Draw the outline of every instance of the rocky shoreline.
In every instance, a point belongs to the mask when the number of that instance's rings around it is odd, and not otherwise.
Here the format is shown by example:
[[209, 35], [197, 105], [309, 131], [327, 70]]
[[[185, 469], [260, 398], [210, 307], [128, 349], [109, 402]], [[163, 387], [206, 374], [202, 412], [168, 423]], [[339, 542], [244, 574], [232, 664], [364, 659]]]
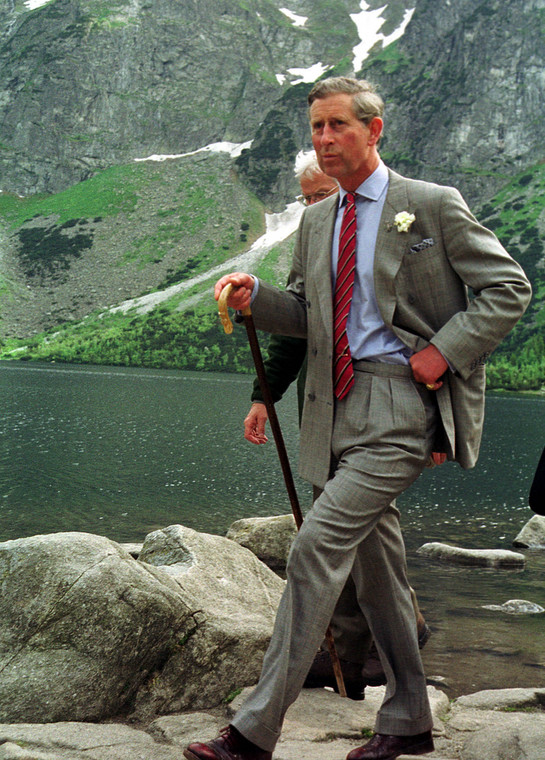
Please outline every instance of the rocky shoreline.
[[[182, 748], [191, 741], [212, 739], [228, 721], [257, 679], [284, 581], [280, 577], [295, 529], [291, 516], [237, 521], [226, 538], [198, 533], [178, 524], [149, 534], [143, 545], [121, 545], [102, 537], [81, 533], [54, 534], [0, 543], [0, 760], [182, 760]], [[545, 760], [545, 687], [483, 690], [450, 700], [438, 679], [430, 678], [428, 688], [434, 716], [435, 752], [427, 756], [435, 760]], [[385, 687], [367, 688], [364, 702], [353, 702], [325, 689], [304, 690], [289, 711], [274, 760], [340, 760], [366, 740], [383, 697]], [[421, 553], [430, 559], [486, 567], [523, 566], [526, 557], [518, 552], [467, 549], [425, 543]], [[513, 542], [516, 547], [545, 548], [545, 517], [533, 517]], [[524, 600], [508, 600], [515, 614], [544, 613], [540, 606]]]
[[[146, 724], [70, 722], [0, 725], [0, 760], [183, 760], [183, 748], [192, 741], [212, 739], [229, 720], [247, 693], [243, 692], [229, 705], [204, 711], [162, 716]], [[443, 692], [429, 685], [428, 689], [434, 717], [435, 752], [425, 756], [433, 760], [544, 760], [545, 689], [513, 689], [485, 691], [462, 697], [451, 703]], [[384, 687], [367, 688], [364, 702], [353, 702], [325, 689], [304, 690], [287, 714], [284, 731], [275, 753], [275, 760], [343, 760], [353, 748], [365, 743], [384, 693]]]

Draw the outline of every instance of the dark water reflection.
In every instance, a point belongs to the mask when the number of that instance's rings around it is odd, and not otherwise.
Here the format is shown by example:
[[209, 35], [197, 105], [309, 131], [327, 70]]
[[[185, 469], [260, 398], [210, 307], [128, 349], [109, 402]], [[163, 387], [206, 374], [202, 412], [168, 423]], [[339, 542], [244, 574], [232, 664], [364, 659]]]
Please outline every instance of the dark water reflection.
[[[0, 540], [56, 531], [89, 531], [121, 541], [141, 541], [149, 530], [177, 522], [202, 531], [222, 534], [234, 520], [245, 516], [279, 514], [290, 511], [274, 446], [253, 447], [241, 438], [242, 422], [248, 407], [250, 377], [153, 370], [2, 363], [0, 367]], [[487, 416], [480, 461], [474, 470], [464, 472], [453, 463], [426, 472], [400, 501], [411, 580], [434, 633], [423, 653], [428, 674], [446, 676], [449, 696], [479, 689], [509, 686], [545, 686], [545, 615], [512, 616], [482, 608], [519, 597], [545, 606], [545, 552], [526, 552], [528, 566], [521, 572], [457, 568], [421, 559], [415, 550], [426, 541], [440, 541], [470, 548], [510, 548], [513, 539], [532, 514], [527, 506], [528, 487], [545, 439], [544, 398], [492, 395], [487, 399]], [[296, 463], [298, 433], [293, 392], [279, 406], [280, 420], [291, 460]], [[296, 478], [301, 504], [310, 503], [310, 487]]]
[[[0, 364], [0, 387], [3, 401], [0, 417], [0, 539], [14, 538], [39, 532], [85, 530], [121, 541], [140, 541], [152, 528], [178, 522], [203, 531], [223, 533], [232, 521], [241, 516], [286, 511], [274, 446], [256, 449], [241, 440], [240, 430], [247, 405], [249, 378], [217, 375], [108, 368]], [[296, 441], [296, 426], [291, 436]]]

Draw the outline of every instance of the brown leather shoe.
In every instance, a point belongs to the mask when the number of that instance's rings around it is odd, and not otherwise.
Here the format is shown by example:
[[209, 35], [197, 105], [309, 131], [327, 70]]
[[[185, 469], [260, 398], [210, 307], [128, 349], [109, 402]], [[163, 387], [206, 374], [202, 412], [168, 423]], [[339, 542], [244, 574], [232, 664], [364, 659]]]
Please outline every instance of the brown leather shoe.
[[423, 755], [434, 751], [434, 745], [431, 730], [417, 735], [409, 736], [395, 736], [391, 735], [375, 734], [369, 742], [363, 746], [352, 751], [347, 756], [346, 760], [394, 760], [401, 755]]
[[191, 743], [184, 751], [184, 756], [189, 760], [272, 760], [272, 753], [262, 749], [245, 738], [237, 729], [230, 725], [222, 730], [219, 737], [207, 743]]
[[[304, 688], [322, 688], [326, 686], [332, 688], [338, 692], [338, 689], [329, 653], [326, 651], [320, 650], [315, 657], [312, 665], [303, 685]], [[366, 683], [362, 676], [361, 669], [361, 664], [355, 663], [340, 659], [341, 668], [347, 695], [351, 700], [363, 700], [365, 697], [364, 691]]]

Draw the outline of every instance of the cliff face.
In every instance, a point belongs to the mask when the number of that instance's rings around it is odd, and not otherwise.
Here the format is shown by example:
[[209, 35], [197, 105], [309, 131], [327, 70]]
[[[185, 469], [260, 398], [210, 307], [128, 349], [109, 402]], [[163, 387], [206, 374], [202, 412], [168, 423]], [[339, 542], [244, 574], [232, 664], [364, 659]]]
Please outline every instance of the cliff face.
[[198, 154], [176, 161], [133, 163], [110, 168], [56, 195], [26, 199], [12, 199], [3, 206], [4, 231], [0, 230], [1, 267], [0, 272], [1, 336], [25, 336], [69, 322], [82, 320], [89, 314], [152, 290], [167, 288], [174, 283], [201, 273], [244, 250], [263, 229], [262, 205], [231, 173], [229, 154]]
[[21, 0], [7, 0], [0, 11], [0, 190], [22, 193], [57, 192], [101, 169], [154, 153], [178, 154], [218, 141], [254, 142], [251, 151], [240, 159], [238, 167], [263, 200], [278, 208], [293, 192], [291, 162], [298, 149], [310, 146], [304, 96], [310, 85], [296, 83], [302, 78], [298, 70], [317, 65], [314, 73], [353, 73], [355, 47], [359, 41], [355, 20], [362, 7], [378, 15], [383, 38], [399, 27], [407, 11], [413, 11], [403, 35], [384, 50], [378, 41], [360, 72], [377, 83], [388, 104], [383, 153], [392, 165], [413, 174], [459, 185], [472, 199], [494, 192], [502, 181], [541, 157], [545, 128], [542, 116], [544, 102], [545, 0], [449, 0], [440, 4], [432, 0], [372, 0], [366, 4], [351, 0], [290, 0], [289, 17], [283, 3], [266, 0], [52, 0], [31, 11]]
[[[377, 45], [358, 74], [375, 83], [386, 101], [385, 128], [381, 153], [390, 166], [409, 175], [459, 187], [472, 204], [488, 198], [512, 176], [542, 159], [545, 142], [545, 123], [542, 117], [545, 100], [545, 2], [541, 0], [515, 0], [506, 4], [498, 0], [451, 0], [439, 3], [434, 0], [418, 0], [403, 36], [384, 49]], [[305, 93], [311, 86], [301, 85], [305, 92], [288, 91], [269, 113], [258, 131], [251, 150], [240, 157], [238, 164], [255, 190], [271, 204], [277, 204], [288, 179], [285, 154], [302, 147], [310, 147], [306, 113]], [[279, 161], [270, 155], [270, 144], [275, 140], [280, 142]], [[268, 186], [274, 164], [276, 170], [275, 183]]]
[[[296, 25], [269, 0], [152, 0], [54, 0], [30, 12], [21, 2], [8, 4], [0, 17], [3, 42], [0, 52], [0, 170], [2, 178], [0, 189], [28, 194], [35, 192], [55, 192], [90, 175], [94, 170], [153, 153], [182, 153], [222, 139], [237, 142], [249, 141], [269, 108], [282, 95], [282, 82], [296, 79], [286, 69], [307, 66], [319, 60], [330, 66], [357, 41], [356, 29], [348, 14], [358, 3], [346, 2], [308, 4], [313, 20], [308, 29]], [[330, 36], [319, 11], [331, 5], [335, 33]]]
[[508, 3], [492, 0], [475, 3], [463, 0], [441, 4], [441, 13], [433, 0], [420, 0], [406, 33], [399, 41], [393, 59], [393, 52], [368, 62], [363, 73], [378, 83], [391, 105], [387, 113], [388, 126], [383, 150], [390, 154], [392, 163], [415, 176], [433, 178], [440, 182], [455, 184], [472, 200], [487, 198], [510, 177], [541, 160], [545, 136], [545, 124], [543, 119], [545, 74], [545, 2], [541, 0], [514, 0]]

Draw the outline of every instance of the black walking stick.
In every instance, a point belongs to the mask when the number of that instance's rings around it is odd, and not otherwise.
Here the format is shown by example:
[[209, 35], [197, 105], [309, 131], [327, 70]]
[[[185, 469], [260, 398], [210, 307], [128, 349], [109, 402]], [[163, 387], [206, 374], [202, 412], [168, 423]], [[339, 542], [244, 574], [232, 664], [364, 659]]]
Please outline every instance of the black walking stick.
[[[242, 313], [261, 391], [268, 414], [269, 421], [275, 442], [291, 506], [297, 529], [301, 527], [303, 516], [299, 503], [287, 454], [274, 403], [270, 390], [264, 367], [255, 327], [250, 307], [247, 307]], [[326, 632], [326, 639], [340, 697], [347, 697], [341, 667], [330, 626]], [[227, 311], [227, 299], [233, 287], [230, 283], [223, 288], [218, 301], [218, 312], [225, 331], [229, 335], [233, 330], [233, 326]]]

